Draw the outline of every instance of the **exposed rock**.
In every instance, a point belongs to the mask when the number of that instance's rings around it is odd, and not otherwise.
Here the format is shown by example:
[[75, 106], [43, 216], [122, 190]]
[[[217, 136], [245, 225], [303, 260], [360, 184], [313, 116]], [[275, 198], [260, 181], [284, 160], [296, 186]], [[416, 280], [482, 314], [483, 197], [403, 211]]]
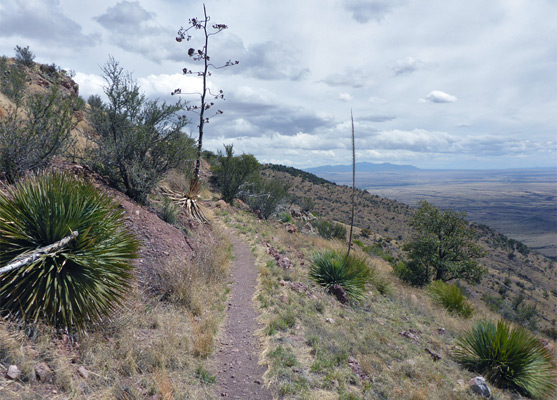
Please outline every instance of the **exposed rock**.
[[16, 365], [10, 365], [6, 373], [6, 376], [8, 379], [15, 380], [21, 375], [21, 371], [19, 369]]
[[289, 304], [289, 300], [288, 296], [284, 295], [280, 295], [278, 299], [283, 303], [285, 304]]
[[326, 318], [325, 321], [329, 323], [334, 324], [334, 320], [331, 318]]
[[53, 373], [49, 366], [46, 363], [42, 362], [35, 365], [34, 368], [35, 373], [39, 381], [43, 382], [47, 382], [51, 380], [53, 376]]
[[480, 376], [471, 379], [468, 383], [471, 390], [475, 393], [483, 397], [490, 398], [491, 396], [491, 392], [489, 388], [486, 383], [484, 378]]
[[555, 349], [555, 347], [551, 342], [551, 341], [544, 338], [538, 338], [538, 340], [542, 345], [545, 348], [551, 353], [553, 353]]
[[286, 224], [285, 227], [288, 233], [297, 233], [298, 231], [298, 229], [296, 225], [292, 224]]
[[78, 374], [83, 378], [87, 379], [89, 376], [89, 372], [84, 366], [80, 366], [78, 369]]
[[223, 208], [223, 209], [227, 207], [227, 203], [223, 200], [221, 199], [216, 202], [216, 207], [219, 208]]
[[437, 334], [442, 335], [446, 334], [446, 329], [441, 327], [440, 328], [436, 328], [438, 329], [436, 330]]
[[343, 304], [346, 304], [349, 300], [348, 296], [345, 290], [342, 286], [338, 284], [334, 284], [329, 288], [329, 292], [337, 298], [337, 300]]
[[441, 356], [436, 353], [432, 351], [428, 348], [425, 348], [425, 351], [429, 354], [430, 354], [434, 362], [435, 362], [441, 359]]
[[282, 254], [277, 250], [273, 247], [266, 243], [267, 249], [267, 253], [271, 255], [276, 261], [278, 266], [279, 266], [284, 269], [288, 269], [292, 267], [293, 265], [290, 259], [286, 256]]
[[400, 335], [407, 338], [412, 339], [417, 342], [419, 342], [419, 338], [416, 334], [409, 331], [401, 331], [403, 332], [399, 332], [399, 336]]
[[351, 356], [348, 359], [348, 363], [351, 368], [353, 372], [353, 373], [360, 377], [361, 380], [368, 380], [369, 378], [367, 375], [359, 365], [357, 361]]

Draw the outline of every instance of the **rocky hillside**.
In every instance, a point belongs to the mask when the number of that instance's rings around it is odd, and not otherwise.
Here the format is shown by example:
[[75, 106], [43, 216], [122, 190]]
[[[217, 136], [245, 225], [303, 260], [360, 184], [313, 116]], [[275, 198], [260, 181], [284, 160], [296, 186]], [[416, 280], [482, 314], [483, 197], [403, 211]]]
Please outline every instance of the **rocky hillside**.
[[[534, 308], [539, 315], [538, 324], [541, 329], [550, 329], [555, 327], [555, 315], [557, 315], [557, 291], [554, 286], [557, 279], [557, 269], [554, 261], [530, 250], [523, 244], [498, 233], [486, 226], [474, 224], [479, 241], [486, 250], [486, 256], [480, 261], [490, 271], [479, 286], [468, 287], [471, 296], [479, 302], [481, 298], [491, 307], [508, 317], [522, 318], [513, 314], [513, 302], [521, 301], [522, 306]], [[414, 233], [408, 222], [413, 212], [412, 208], [399, 202], [383, 198], [362, 190], [356, 189], [355, 226], [369, 229], [374, 235], [372, 239], [360, 238], [364, 242], [389, 244], [383, 246], [391, 252], [395, 260], [403, 255], [401, 249], [404, 244]], [[324, 218], [346, 224], [350, 223], [351, 199], [352, 187], [332, 183], [306, 172], [281, 166], [266, 165], [263, 172], [266, 176], [278, 178], [291, 183], [290, 192], [295, 199], [312, 198], [314, 202], [313, 212]]]

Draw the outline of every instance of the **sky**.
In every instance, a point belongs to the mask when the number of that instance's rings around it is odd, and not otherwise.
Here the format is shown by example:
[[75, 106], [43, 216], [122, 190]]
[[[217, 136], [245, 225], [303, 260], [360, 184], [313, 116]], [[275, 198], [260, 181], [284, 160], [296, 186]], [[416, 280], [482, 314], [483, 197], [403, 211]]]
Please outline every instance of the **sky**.
[[[351, 110], [354, 116], [357, 162], [409, 164], [422, 168], [520, 168], [557, 166], [557, 0], [205, 0], [211, 23], [226, 24], [229, 28], [209, 38], [209, 54], [214, 65], [239, 60], [235, 66], [213, 71], [208, 84], [214, 93], [222, 89], [226, 99], [214, 101], [223, 114], [212, 118], [205, 128], [204, 148], [213, 151], [223, 149], [223, 144], [233, 144], [235, 153], [253, 153], [260, 162], [271, 162], [300, 168], [351, 163]], [[195, 0], [82, 1], [78, 0], [2, 0], [0, 7], [0, 54], [13, 57], [15, 45], [28, 46], [40, 63], [55, 64], [74, 73], [83, 98], [103, 93], [102, 67], [111, 56], [135, 78], [147, 96], [174, 103], [177, 99], [169, 94], [178, 87], [184, 92], [197, 92], [201, 86], [200, 77], [182, 74], [183, 67], [196, 71], [201, 67], [186, 54], [190, 47], [200, 48], [201, 32], [193, 32], [192, 41], [178, 43], [175, 39], [179, 27], [188, 27], [189, 18], [203, 17], [203, 2]], [[191, 106], [200, 102], [197, 95], [181, 95]], [[190, 115], [192, 121], [186, 131], [196, 137], [195, 115]]]

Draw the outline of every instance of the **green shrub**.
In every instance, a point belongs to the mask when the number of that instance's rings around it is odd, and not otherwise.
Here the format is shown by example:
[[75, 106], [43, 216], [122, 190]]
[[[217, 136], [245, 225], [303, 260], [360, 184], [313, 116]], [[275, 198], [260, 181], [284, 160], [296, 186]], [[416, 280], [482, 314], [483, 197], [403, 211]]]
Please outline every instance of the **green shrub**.
[[32, 67], [34, 64], [34, 60], [35, 56], [33, 52], [29, 50], [29, 46], [23, 47], [18, 46], [20, 45], [16, 45], [15, 49], [14, 47], [15, 53], [15, 57], [17, 62], [22, 64], [28, 67]]
[[278, 217], [279, 221], [283, 223], [294, 223], [294, 221], [290, 213], [286, 212], [283, 212], [278, 215]]
[[108, 195], [97, 191], [92, 184], [66, 175], [43, 174], [23, 181], [8, 190], [8, 195], [0, 194], [0, 268], [25, 253], [57, 242], [77, 230], [80, 234], [64, 248], [41, 257], [31, 264], [4, 274], [0, 283], [0, 309], [12, 317], [30, 322], [43, 321], [68, 330], [84, 328], [87, 324], [98, 322], [120, 305], [130, 285], [132, 274], [131, 259], [135, 257], [138, 243], [131, 233], [123, 226], [124, 211], [116, 205]]
[[88, 138], [94, 143], [91, 147], [89, 163], [96, 171], [109, 177], [112, 185], [120, 189], [137, 202], [146, 203], [148, 195], [164, 174], [173, 168], [181, 168], [192, 163], [195, 156], [195, 142], [182, 131], [187, 122], [185, 117], [178, 114], [185, 109], [180, 101], [173, 105], [155, 100], [147, 100], [137, 83], [130, 74], [125, 73], [116, 60], [111, 57], [102, 70], [107, 84], [104, 89], [108, 101], [105, 105], [98, 96], [90, 97], [88, 102], [91, 107], [90, 122], [98, 135]]
[[312, 263], [309, 273], [310, 278], [319, 285], [324, 287], [329, 291], [335, 285], [340, 285], [344, 290], [351, 301], [359, 301], [363, 299], [367, 285], [373, 280], [373, 271], [367, 264], [366, 260], [353, 255], [346, 257], [344, 253], [329, 251], [325, 251], [314, 254], [312, 258]]
[[448, 284], [441, 281], [433, 281], [428, 287], [428, 291], [433, 300], [444, 307], [450, 312], [468, 319], [473, 313], [473, 307], [464, 295], [459, 287], [453, 284]]
[[223, 200], [232, 205], [234, 200], [237, 197], [242, 187], [259, 169], [259, 163], [253, 155], [249, 154], [243, 154], [240, 156], [234, 156], [233, 145], [224, 145], [225, 153], [218, 150], [216, 162], [210, 167], [213, 174], [213, 179], [216, 185], [221, 192]]
[[77, 97], [64, 95], [58, 86], [53, 85], [47, 93], [40, 93], [24, 95], [25, 86], [16, 87], [14, 82], [9, 90], [16, 91], [12, 94], [15, 98], [15, 107], [9, 107], [6, 118], [0, 119], [0, 172], [4, 173], [9, 182], [13, 183], [27, 172], [39, 170], [47, 166], [53, 157], [64, 152], [71, 143], [71, 130], [75, 124], [72, 122], [74, 105]]
[[168, 197], [164, 197], [162, 209], [160, 215], [162, 220], [170, 224], [176, 224], [177, 218], [179, 211], [179, 207], [174, 204]]
[[317, 220], [312, 222], [312, 224], [317, 230], [320, 236], [326, 239], [331, 239], [335, 238], [341, 240], [345, 240], [347, 231], [345, 227], [338, 223], [332, 223], [328, 221], [324, 220]]
[[456, 359], [466, 367], [483, 375], [487, 380], [500, 387], [515, 390], [529, 397], [538, 398], [550, 397], [556, 389], [556, 380], [557, 376], [551, 352], [536, 338], [523, 328], [519, 327], [512, 328], [509, 323], [501, 319], [496, 325], [490, 321], [482, 321], [458, 338], [455, 353]]
[[266, 179], [262, 178], [257, 174], [251, 181], [244, 186], [239, 195], [239, 196], [253, 211], [258, 212], [264, 219], [268, 219], [288, 197], [289, 184], [284, 182], [279, 179]]

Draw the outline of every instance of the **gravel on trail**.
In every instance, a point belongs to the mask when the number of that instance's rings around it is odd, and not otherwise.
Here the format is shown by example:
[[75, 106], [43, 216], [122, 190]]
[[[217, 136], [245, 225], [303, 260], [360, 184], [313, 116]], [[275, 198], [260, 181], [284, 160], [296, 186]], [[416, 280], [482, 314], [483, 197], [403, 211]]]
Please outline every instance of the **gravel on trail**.
[[252, 301], [255, 291], [258, 272], [254, 258], [247, 244], [234, 234], [230, 234], [230, 238], [234, 248], [234, 259], [230, 267], [232, 283], [228, 303], [227, 318], [215, 359], [217, 383], [215, 388], [217, 397], [229, 399], [256, 400], [272, 400], [273, 396], [263, 383], [263, 376], [267, 367], [258, 363], [260, 344], [254, 333], [260, 327], [256, 321], [258, 314]]

